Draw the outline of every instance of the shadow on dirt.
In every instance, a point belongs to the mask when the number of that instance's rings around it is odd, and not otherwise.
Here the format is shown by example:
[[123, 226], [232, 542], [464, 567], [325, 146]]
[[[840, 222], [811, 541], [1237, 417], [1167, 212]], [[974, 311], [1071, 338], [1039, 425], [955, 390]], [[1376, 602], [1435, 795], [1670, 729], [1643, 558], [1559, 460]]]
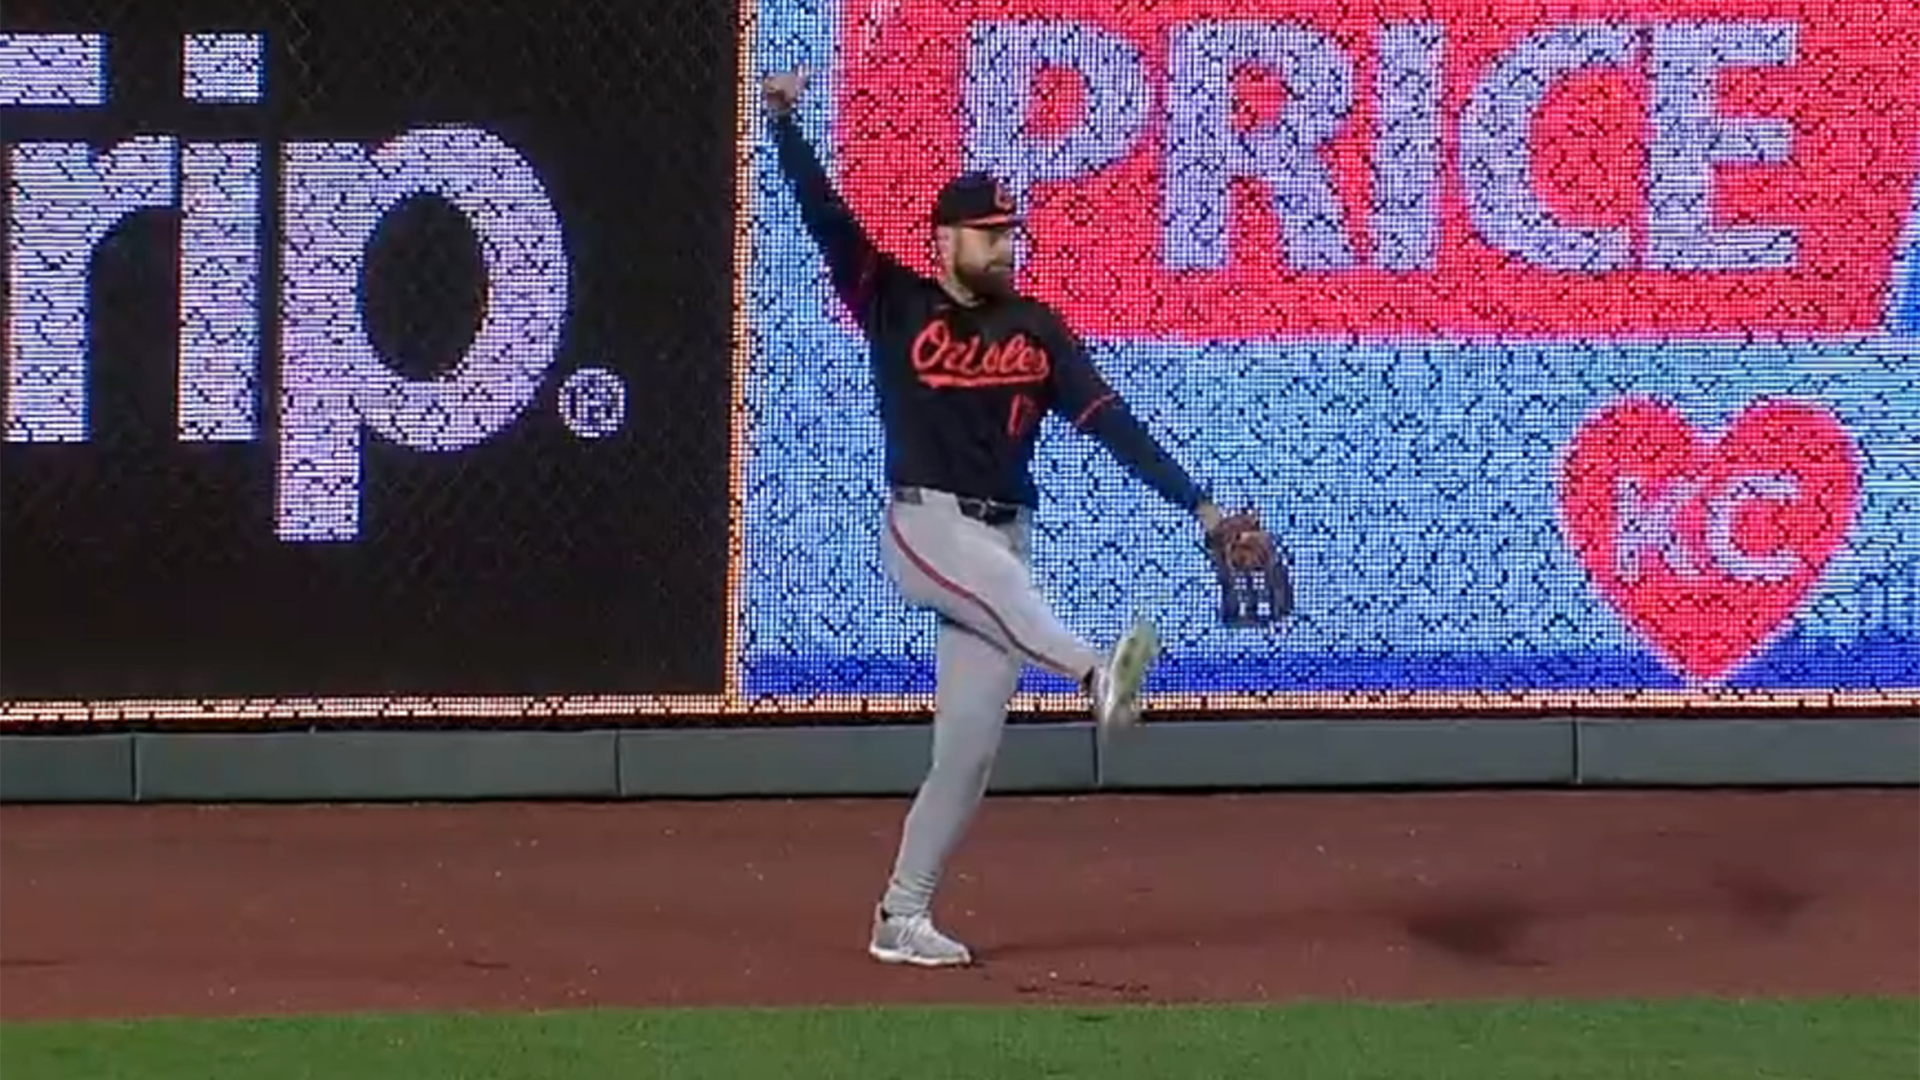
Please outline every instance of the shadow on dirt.
[[1541, 913], [1516, 901], [1491, 898], [1459, 898], [1404, 913], [1400, 920], [1406, 932], [1413, 940], [1477, 963], [1524, 967], [1544, 966], [1547, 961], [1521, 952], [1520, 946], [1531, 928], [1542, 919]]

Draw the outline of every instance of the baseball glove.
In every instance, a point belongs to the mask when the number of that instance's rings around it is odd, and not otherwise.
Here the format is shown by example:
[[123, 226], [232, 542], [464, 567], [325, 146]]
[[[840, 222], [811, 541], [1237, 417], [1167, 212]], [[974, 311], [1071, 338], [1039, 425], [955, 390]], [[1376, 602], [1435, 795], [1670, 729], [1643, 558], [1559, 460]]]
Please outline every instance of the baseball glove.
[[1222, 596], [1221, 619], [1228, 626], [1265, 626], [1288, 617], [1294, 602], [1289, 570], [1285, 558], [1253, 512], [1227, 514], [1206, 536], [1205, 547], [1218, 576]]

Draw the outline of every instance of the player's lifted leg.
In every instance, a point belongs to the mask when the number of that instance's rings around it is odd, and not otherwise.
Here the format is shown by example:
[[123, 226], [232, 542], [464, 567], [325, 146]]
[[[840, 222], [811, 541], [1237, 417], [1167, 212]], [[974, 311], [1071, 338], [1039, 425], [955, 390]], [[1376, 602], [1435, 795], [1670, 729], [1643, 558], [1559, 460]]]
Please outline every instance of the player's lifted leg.
[[1110, 727], [1134, 724], [1140, 717], [1140, 695], [1145, 680], [1158, 653], [1158, 639], [1155, 627], [1144, 619], [1137, 619], [1108, 656], [1104, 665], [1094, 671], [1087, 684], [1094, 715], [1099, 724]]
[[889, 573], [908, 602], [936, 611], [1001, 647], [1024, 663], [1071, 678], [1087, 693], [1095, 719], [1104, 725], [1129, 725], [1139, 719], [1141, 688], [1157, 654], [1158, 638], [1151, 624], [1138, 619], [1110, 653], [1103, 655], [1062, 624], [1030, 579], [1024, 523], [1001, 530], [961, 515], [950, 497], [928, 491], [920, 503], [894, 504], [888, 512], [882, 552]]

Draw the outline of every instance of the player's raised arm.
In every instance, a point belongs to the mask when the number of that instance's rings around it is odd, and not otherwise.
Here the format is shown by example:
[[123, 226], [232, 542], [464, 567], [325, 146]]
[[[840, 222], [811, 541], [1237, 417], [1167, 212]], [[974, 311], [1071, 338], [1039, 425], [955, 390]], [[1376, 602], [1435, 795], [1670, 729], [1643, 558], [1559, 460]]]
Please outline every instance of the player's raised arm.
[[1078, 429], [1095, 437], [1137, 478], [1173, 504], [1195, 515], [1209, 530], [1219, 521], [1219, 511], [1213, 506], [1209, 496], [1151, 434], [1091, 362], [1076, 334], [1055, 322], [1052, 374], [1055, 410]]
[[876, 290], [898, 270], [892, 259], [881, 253], [839, 195], [818, 156], [800, 128], [792, 112], [807, 84], [808, 72], [804, 66], [794, 72], [772, 76], [763, 83], [763, 98], [783, 173], [796, 196], [805, 225], [826, 261], [836, 292], [862, 326], [867, 325]]

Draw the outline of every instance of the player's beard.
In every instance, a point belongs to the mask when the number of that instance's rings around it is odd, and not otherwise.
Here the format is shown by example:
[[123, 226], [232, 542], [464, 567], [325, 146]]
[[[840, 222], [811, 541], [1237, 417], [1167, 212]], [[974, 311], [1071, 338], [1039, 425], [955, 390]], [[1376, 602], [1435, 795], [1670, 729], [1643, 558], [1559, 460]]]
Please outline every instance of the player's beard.
[[972, 293], [983, 298], [1004, 299], [1011, 297], [1015, 294], [1013, 271], [1011, 265], [988, 265], [961, 267], [958, 275], [962, 284]]

